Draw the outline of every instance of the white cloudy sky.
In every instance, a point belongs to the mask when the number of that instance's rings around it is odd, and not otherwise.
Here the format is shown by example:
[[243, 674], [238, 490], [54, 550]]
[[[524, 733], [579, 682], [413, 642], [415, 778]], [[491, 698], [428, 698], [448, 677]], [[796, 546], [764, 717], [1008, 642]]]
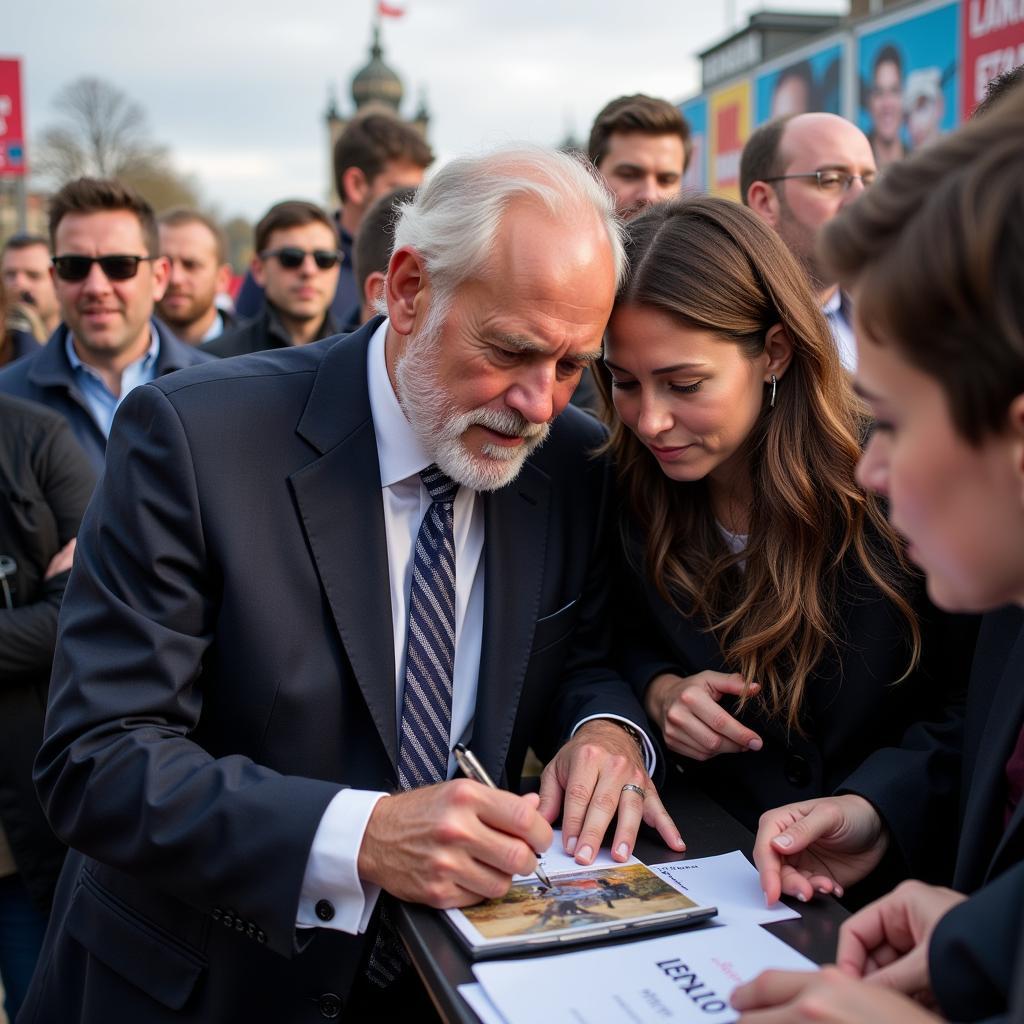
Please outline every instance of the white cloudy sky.
[[[81, 75], [99, 75], [126, 91], [146, 108], [154, 139], [171, 147], [178, 167], [195, 175], [204, 196], [224, 213], [255, 217], [283, 195], [324, 199], [329, 171], [323, 114], [330, 84], [336, 84], [344, 110], [351, 109], [348, 82], [367, 57], [372, 0], [276, 0], [172, 0], [159, 4], [128, 0], [19, 0], [15, 18], [5, 18], [0, 53], [23, 58], [28, 137], [53, 119], [52, 98], [61, 85]], [[584, 138], [594, 114], [610, 97], [639, 90], [679, 101], [700, 89], [696, 53], [722, 38], [754, 11], [766, 8], [841, 13], [848, 8], [843, 0], [404, 0], [392, 0], [405, 6], [405, 17], [384, 20], [385, 56], [406, 83], [405, 113], [411, 113], [422, 87], [432, 113], [431, 141], [441, 159], [507, 141], [559, 142], [569, 129]]]

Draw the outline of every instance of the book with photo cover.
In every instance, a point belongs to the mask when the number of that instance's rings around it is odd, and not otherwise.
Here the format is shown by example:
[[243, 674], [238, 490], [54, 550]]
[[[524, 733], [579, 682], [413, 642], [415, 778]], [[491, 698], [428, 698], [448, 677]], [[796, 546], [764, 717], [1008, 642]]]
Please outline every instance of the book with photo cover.
[[718, 913], [714, 906], [702, 906], [637, 860], [624, 864], [609, 864], [556, 872], [548, 870], [552, 888], [546, 888], [536, 876], [516, 877], [506, 896], [464, 908], [443, 911], [473, 959], [546, 951], [560, 947], [677, 928], [704, 921]]

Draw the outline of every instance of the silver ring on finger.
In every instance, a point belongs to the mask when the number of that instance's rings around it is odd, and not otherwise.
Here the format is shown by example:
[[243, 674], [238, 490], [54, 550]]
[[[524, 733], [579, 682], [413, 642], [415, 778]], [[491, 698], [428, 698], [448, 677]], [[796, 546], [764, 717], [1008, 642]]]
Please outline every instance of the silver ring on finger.
[[640, 796], [641, 800], [645, 800], [646, 796], [646, 792], [644, 788], [635, 784], [627, 783], [622, 788], [622, 792], [634, 792]]

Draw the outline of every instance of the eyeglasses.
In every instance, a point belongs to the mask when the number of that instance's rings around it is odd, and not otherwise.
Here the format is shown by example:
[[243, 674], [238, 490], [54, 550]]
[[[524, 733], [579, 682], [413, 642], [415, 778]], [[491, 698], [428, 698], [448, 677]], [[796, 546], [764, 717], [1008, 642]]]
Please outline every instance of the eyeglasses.
[[809, 172], [784, 175], [761, 179], [767, 183], [792, 179], [815, 179], [818, 189], [827, 192], [845, 192], [849, 190], [854, 180], [860, 181], [863, 187], [870, 187], [876, 179], [877, 175], [873, 172], [869, 172], [863, 175], [857, 175], [837, 170], [828, 169]]
[[87, 278], [94, 263], [98, 263], [109, 281], [123, 281], [136, 277], [140, 262], [156, 260], [155, 256], [117, 255], [95, 257], [80, 255], [65, 255], [54, 257], [52, 261], [58, 278], [70, 282], [81, 282]]
[[260, 253], [260, 258], [265, 260], [272, 257], [276, 258], [283, 268], [293, 270], [300, 268], [303, 264], [307, 255], [312, 256], [318, 269], [327, 270], [334, 268], [341, 261], [342, 255], [338, 250], [304, 250], [298, 247], [288, 246]]

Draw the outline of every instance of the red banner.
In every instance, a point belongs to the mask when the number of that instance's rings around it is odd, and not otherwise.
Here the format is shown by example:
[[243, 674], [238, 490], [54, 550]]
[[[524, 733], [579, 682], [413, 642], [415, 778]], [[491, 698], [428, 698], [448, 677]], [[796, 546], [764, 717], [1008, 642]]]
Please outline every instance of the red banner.
[[0, 59], [0, 176], [20, 176], [25, 174], [24, 136], [23, 127], [21, 89], [21, 61], [17, 59]]
[[961, 0], [963, 48], [962, 103], [961, 115], [965, 120], [984, 97], [987, 83], [999, 74], [1024, 62], [1024, 5], [996, 0]]

